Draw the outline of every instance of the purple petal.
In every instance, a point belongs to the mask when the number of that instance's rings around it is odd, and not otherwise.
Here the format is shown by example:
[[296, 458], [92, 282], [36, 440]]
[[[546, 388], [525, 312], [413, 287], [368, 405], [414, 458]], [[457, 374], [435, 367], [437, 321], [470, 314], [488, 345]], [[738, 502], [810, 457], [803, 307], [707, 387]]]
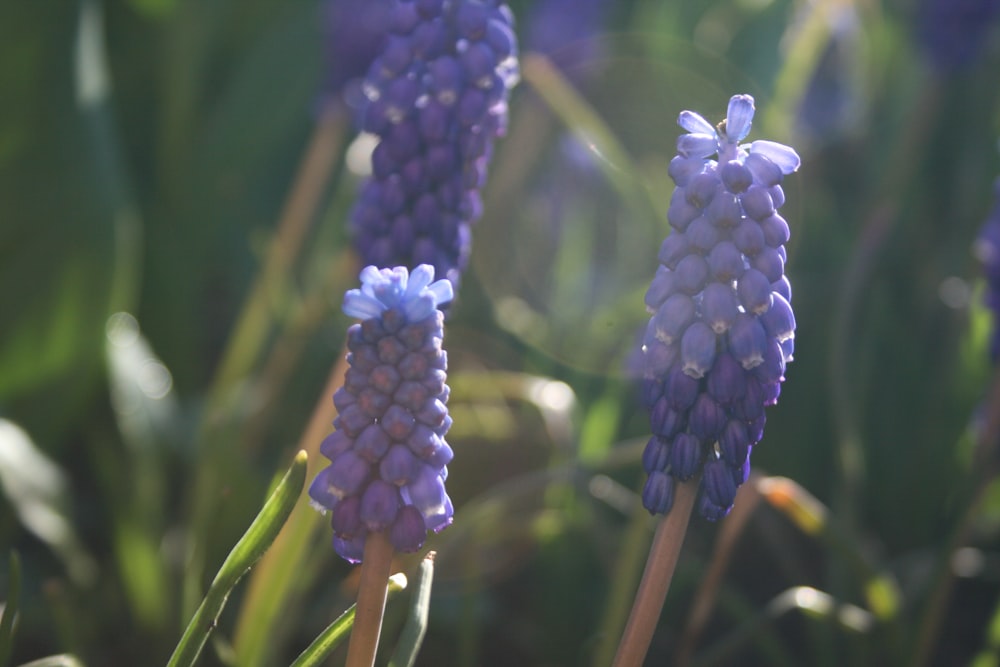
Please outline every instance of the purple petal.
[[716, 153], [718, 149], [718, 143], [715, 135], [696, 133], [698, 134], [687, 134], [679, 136], [677, 142], [677, 149], [679, 154], [684, 157], [691, 157], [706, 158]]
[[672, 506], [673, 500], [674, 481], [672, 477], [662, 472], [655, 472], [650, 475], [645, 484], [642, 497], [644, 507], [652, 514], [665, 514], [669, 512]]
[[382, 312], [386, 310], [386, 306], [380, 301], [374, 297], [368, 295], [357, 289], [351, 289], [346, 292], [344, 298], [342, 308], [343, 312], [349, 316], [364, 320], [379, 317]]
[[691, 111], [685, 110], [680, 113], [677, 121], [680, 126], [688, 132], [694, 134], [705, 134], [714, 137], [715, 133], [715, 129], [703, 116]]
[[433, 281], [435, 273], [433, 266], [426, 264], [420, 264], [410, 272], [408, 282], [405, 290], [404, 299], [408, 300], [416, 297]]
[[755, 112], [754, 99], [748, 95], [735, 95], [730, 99], [727, 112], [726, 129], [727, 138], [731, 142], [738, 142], [744, 139], [750, 132], [753, 117]]
[[390, 540], [395, 548], [401, 552], [415, 552], [423, 545], [426, 538], [426, 529], [424, 519], [418, 510], [411, 505], [406, 505], [399, 511], [389, 531]]
[[750, 148], [750, 153], [759, 154], [768, 159], [778, 167], [783, 174], [789, 174], [796, 171], [799, 167], [801, 163], [801, 159], [793, 148], [786, 145], [775, 142], [764, 140], [759, 140], [751, 143]]
[[702, 448], [699, 439], [690, 433], [680, 433], [675, 438], [672, 444], [669, 461], [672, 475], [681, 481], [686, 481], [698, 473], [702, 463]]

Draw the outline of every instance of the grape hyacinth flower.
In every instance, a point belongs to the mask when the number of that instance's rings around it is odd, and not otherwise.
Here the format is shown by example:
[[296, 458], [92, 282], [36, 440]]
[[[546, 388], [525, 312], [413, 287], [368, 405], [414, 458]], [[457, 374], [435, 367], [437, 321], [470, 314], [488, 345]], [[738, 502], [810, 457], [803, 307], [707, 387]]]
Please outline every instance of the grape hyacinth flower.
[[980, 230], [974, 245], [974, 253], [981, 262], [986, 283], [986, 288], [983, 299], [984, 303], [993, 315], [994, 325], [990, 346], [991, 361], [995, 364], [1000, 356], [1000, 178], [994, 183], [995, 199], [994, 206]]
[[678, 155], [670, 162], [669, 173], [676, 185], [668, 210], [671, 233], [662, 244], [658, 258], [661, 263], [644, 299], [651, 316], [643, 341], [644, 376], [643, 399], [649, 411], [652, 435], [645, 449], [642, 462], [648, 475], [642, 503], [652, 514], [670, 512], [675, 484], [700, 477], [699, 510], [709, 520], [721, 519], [731, 509], [737, 489], [748, 478], [750, 451], [763, 435], [766, 406], [776, 403], [787, 362], [792, 358], [795, 323], [791, 306], [791, 289], [784, 272], [789, 226], [777, 211], [785, 201], [781, 179], [798, 168], [801, 160], [791, 147], [768, 141], [739, 144], [749, 133], [754, 112], [753, 97], [738, 94], [730, 99], [726, 120], [715, 128], [695, 112], [683, 111], [677, 123], [689, 133], [678, 138]]
[[449, 280], [434, 281], [434, 268], [422, 264], [409, 273], [405, 267], [381, 269], [369, 265], [361, 273], [362, 287], [345, 293], [343, 312], [363, 321], [350, 327], [347, 334], [349, 371], [333, 399], [340, 415], [334, 420], [335, 431], [324, 440], [319, 451], [332, 462], [316, 476], [308, 492], [317, 509], [330, 512], [335, 552], [350, 562], [361, 562], [367, 534], [384, 530], [396, 551], [413, 552], [423, 545], [428, 530], [438, 532], [452, 523], [453, 507], [443, 485], [453, 453], [444, 437], [452, 422], [446, 406], [449, 390], [446, 381], [447, 356], [442, 349], [443, 315], [438, 306], [451, 300], [454, 292]]
[[352, 214], [352, 229], [362, 262], [380, 267], [432, 265], [439, 276], [456, 283], [467, 263], [471, 239], [470, 225], [482, 215], [481, 189], [484, 185], [494, 139], [506, 131], [508, 94], [518, 78], [517, 47], [510, 8], [496, 0], [392, 0], [389, 34], [381, 53], [371, 65], [363, 88], [367, 99], [362, 116], [362, 129], [380, 137], [372, 156], [372, 176], [365, 184]]

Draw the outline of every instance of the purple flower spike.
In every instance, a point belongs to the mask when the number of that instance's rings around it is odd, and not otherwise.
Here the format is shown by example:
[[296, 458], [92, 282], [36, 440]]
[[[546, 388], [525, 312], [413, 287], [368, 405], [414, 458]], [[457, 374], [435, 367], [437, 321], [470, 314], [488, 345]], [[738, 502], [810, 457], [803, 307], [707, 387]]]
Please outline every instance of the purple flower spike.
[[[507, 99], [518, 78], [517, 47], [510, 10], [499, 0], [455, 0], [448, 2], [426, 2], [410, 0], [387, 0], [390, 27], [381, 52], [372, 63], [363, 87], [366, 100], [361, 114], [363, 130], [378, 136], [379, 142], [372, 155], [372, 175], [363, 187], [350, 219], [355, 246], [363, 262], [379, 267], [431, 265], [439, 276], [456, 284], [469, 259], [471, 226], [481, 214], [481, 193], [494, 139], [502, 135], [507, 123]], [[429, 311], [426, 303], [407, 301], [416, 312], [407, 313], [414, 320]]]
[[453, 452], [444, 437], [451, 422], [447, 413], [446, 354], [441, 347], [444, 315], [439, 308], [452, 298], [453, 287], [448, 280], [435, 280], [434, 268], [423, 264], [410, 272], [404, 267], [383, 269], [367, 266], [361, 273], [362, 286], [344, 294], [344, 312], [366, 319], [350, 328], [347, 339], [349, 368], [344, 385], [333, 397], [340, 414], [334, 422], [336, 430], [324, 440], [320, 451], [332, 461], [314, 480], [308, 492], [316, 508], [331, 512], [335, 551], [349, 562], [360, 562], [367, 533], [387, 531], [390, 540], [399, 551], [415, 551], [424, 544], [428, 530], [438, 531], [450, 524], [454, 510], [443, 484]]
[[[785, 201], [781, 180], [800, 166], [799, 155], [788, 146], [764, 140], [743, 144], [752, 127], [755, 100], [748, 95], [736, 95], [729, 102], [726, 120], [717, 128], [696, 112], [683, 111], [677, 122], [687, 133], [678, 138], [678, 155], [670, 163], [669, 174], [676, 184], [667, 215], [672, 230], [658, 253], [660, 265], [644, 301], [652, 314], [643, 343], [645, 401], [654, 435], [642, 457], [649, 478], [643, 493], [644, 506], [653, 514], [669, 512], [676, 484], [700, 477], [699, 513], [711, 521], [727, 516], [740, 485], [748, 479], [750, 451], [763, 435], [765, 406], [775, 404], [794, 345], [795, 320], [791, 305], [791, 287], [784, 273], [789, 227], [778, 211]], [[997, 272], [1000, 278], [1000, 232], [996, 233]]]

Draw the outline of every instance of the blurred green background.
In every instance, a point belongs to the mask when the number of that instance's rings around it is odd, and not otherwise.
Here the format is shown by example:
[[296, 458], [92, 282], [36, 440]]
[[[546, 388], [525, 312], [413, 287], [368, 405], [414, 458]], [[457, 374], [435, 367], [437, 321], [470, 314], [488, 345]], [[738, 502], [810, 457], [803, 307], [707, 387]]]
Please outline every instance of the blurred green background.
[[[800, 172], [787, 178], [788, 264], [798, 325], [795, 360], [752, 463], [763, 482], [749, 484], [733, 515], [716, 525], [695, 517], [647, 664], [798, 665], [997, 665], [1000, 652], [1000, 490], [992, 485], [996, 443], [989, 439], [992, 319], [980, 304], [983, 285], [971, 245], [993, 203], [992, 182], [1000, 172], [1000, 26], [996, 20], [921, 25], [922, 3], [903, 0], [723, 0], [672, 3], [638, 0], [611, 2], [568, 63], [551, 53], [577, 96], [553, 99], [544, 68], [529, 65], [511, 100], [509, 134], [497, 144], [469, 269], [447, 327], [455, 458], [448, 482], [456, 523], [427, 544], [438, 553], [429, 630], [418, 665], [601, 665], [613, 649], [655, 525], [637, 500], [647, 424], [630, 377], [630, 359], [647, 317], [641, 300], [655, 267], [672, 185], [666, 173], [685, 108], [719, 121], [732, 93], [754, 94], [759, 112], [751, 136], [792, 144], [804, 158]], [[264, 0], [3, 0], [0, 4], [0, 487], [0, 597], [6, 597], [9, 553], [19, 552], [24, 572], [12, 664], [69, 652], [90, 666], [163, 665], [220, 562], [256, 513], [274, 477], [287, 467], [341, 351], [347, 321], [339, 299], [357, 280], [345, 224], [366, 155], [345, 109], [324, 86], [324, 2]], [[260, 604], [238, 587], [200, 664], [286, 664], [352, 600], [356, 574], [334, 554], [322, 529], [309, 533], [299, 559], [272, 564], [287, 575], [273, 597], [281, 612], [256, 629], [260, 654], [241, 654], [238, 629]], [[277, 231], [305, 155], [320, 140], [329, 155], [299, 247]], [[512, 2], [525, 57], [543, 47], [527, 39], [540, 0]], [[933, 50], [974, 46], [969, 62], [942, 68]], [[812, 524], [794, 511], [808, 492], [823, 509]], [[405, 612], [390, 603], [385, 630], [390, 642]], [[955, 12], [997, 3], [954, 2]]]

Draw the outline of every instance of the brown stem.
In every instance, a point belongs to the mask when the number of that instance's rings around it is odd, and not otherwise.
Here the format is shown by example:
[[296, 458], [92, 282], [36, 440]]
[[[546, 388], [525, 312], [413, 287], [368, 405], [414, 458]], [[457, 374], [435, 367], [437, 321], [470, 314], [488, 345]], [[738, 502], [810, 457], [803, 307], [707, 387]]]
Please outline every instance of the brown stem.
[[383, 618], [392, 558], [394, 549], [383, 532], [369, 534], [366, 540], [356, 607], [356, 614], [348, 649], [346, 667], [373, 667], [375, 659]]
[[645, 657], [659, 618], [679, 556], [684, 537], [697, 493], [698, 485], [694, 480], [677, 485], [672, 510], [658, 526], [630, 615], [612, 667], [640, 667]]
[[724, 575], [734, 553], [735, 546], [762, 498], [756, 487], [756, 478], [740, 487], [732, 512], [721, 525], [710, 564], [706, 570], [701, 582], [688, 618], [687, 624], [681, 636], [681, 641], [676, 660], [677, 667], [685, 667], [690, 664], [696, 644], [708, 621], [722, 583]]

